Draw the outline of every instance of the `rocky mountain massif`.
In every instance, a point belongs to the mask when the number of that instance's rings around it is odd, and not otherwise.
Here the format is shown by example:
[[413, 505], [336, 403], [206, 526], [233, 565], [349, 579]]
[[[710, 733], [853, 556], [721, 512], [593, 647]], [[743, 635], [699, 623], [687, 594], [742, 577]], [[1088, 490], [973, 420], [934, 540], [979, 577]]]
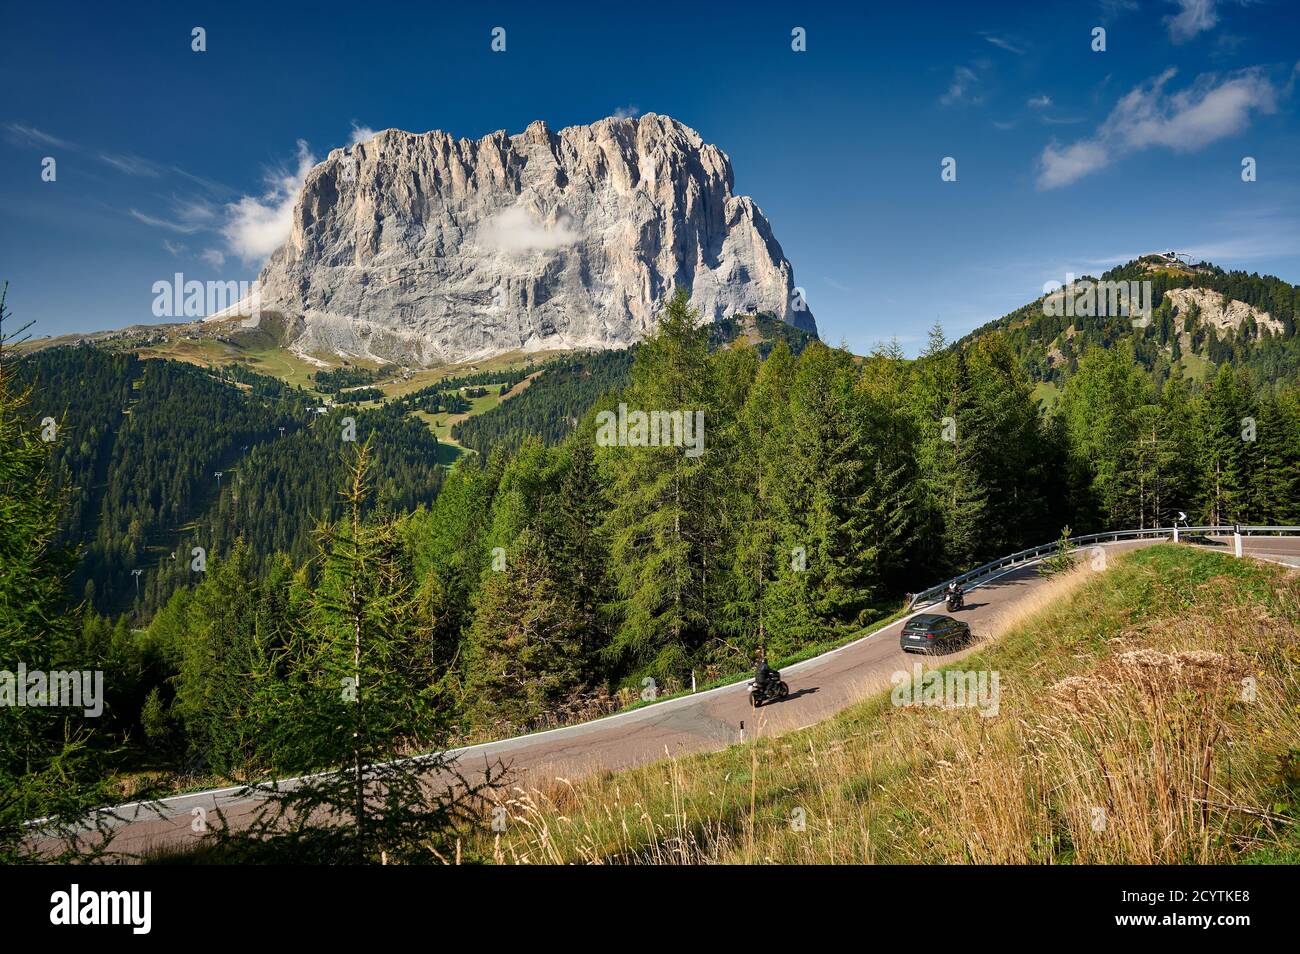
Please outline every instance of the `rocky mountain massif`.
[[647, 114], [635, 120], [611, 118], [554, 132], [539, 120], [515, 137], [499, 131], [475, 142], [436, 131], [417, 135], [392, 128], [349, 148], [332, 151], [306, 178], [288, 241], [269, 259], [260, 276], [262, 312], [280, 316], [289, 344], [302, 354], [330, 353], [416, 365], [464, 360], [506, 351], [627, 346], [652, 329], [659, 306], [678, 284], [692, 290], [692, 304], [709, 320], [762, 312], [814, 333], [816, 324], [794, 285], [793, 271], [762, 212], [749, 197], [734, 195], [730, 159], [688, 127], [666, 116]]

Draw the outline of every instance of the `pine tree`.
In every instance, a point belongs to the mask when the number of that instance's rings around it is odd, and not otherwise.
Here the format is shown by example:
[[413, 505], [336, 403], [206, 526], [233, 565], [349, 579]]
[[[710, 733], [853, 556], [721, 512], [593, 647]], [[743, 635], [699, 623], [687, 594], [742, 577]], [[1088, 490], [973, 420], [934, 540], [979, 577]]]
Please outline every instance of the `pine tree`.
[[564, 588], [570, 597], [579, 636], [578, 648], [583, 682], [590, 686], [605, 677], [605, 670], [599, 654], [607, 643], [609, 627], [604, 609], [610, 597], [608, 565], [609, 554], [603, 519], [609, 505], [602, 478], [597, 468], [591, 436], [580, 434], [565, 447], [567, 458], [563, 479], [552, 506], [553, 518], [546, 530], [547, 550]]
[[191, 753], [204, 768], [226, 779], [242, 779], [247, 771], [264, 769], [264, 726], [258, 723], [256, 710], [251, 707], [253, 681], [266, 675], [274, 647], [263, 630], [270, 624], [259, 610], [263, 598], [262, 584], [248, 546], [240, 539], [225, 558], [214, 555], [205, 579], [197, 586], [186, 610], [187, 631], [183, 644], [175, 712], [184, 726]]
[[1159, 402], [1161, 423], [1169, 455], [1165, 467], [1168, 490], [1166, 498], [1157, 509], [1156, 518], [1162, 523], [1172, 523], [1178, 512], [1194, 513], [1194, 503], [1199, 497], [1198, 485], [1196, 411], [1189, 393], [1187, 383], [1180, 368], [1176, 367], [1162, 389]]
[[1133, 419], [1135, 448], [1133, 469], [1135, 498], [1137, 510], [1136, 525], [1139, 529], [1159, 527], [1167, 524], [1168, 519], [1175, 509], [1173, 499], [1175, 493], [1174, 476], [1179, 452], [1163, 407], [1155, 404], [1144, 404], [1134, 409]]
[[920, 530], [921, 502], [920, 467], [917, 457], [919, 441], [914, 422], [908, 410], [901, 351], [895, 346], [869, 357], [858, 380], [866, 439], [870, 477], [864, 503], [867, 510], [867, 549], [872, 561], [871, 579], [876, 596], [903, 590], [913, 569], [914, 542]]
[[461, 633], [470, 622], [473, 596], [491, 556], [492, 502], [505, 465], [501, 455], [495, 455], [485, 464], [480, 455], [463, 455], [451, 468], [432, 507], [415, 512], [397, 528], [411, 550], [415, 574], [422, 581], [419, 594], [423, 618], [430, 622], [430, 644], [436, 646], [435, 657], [448, 662], [455, 656]]
[[686, 290], [680, 288], [662, 312], [656, 332], [640, 343], [625, 403], [631, 412], [704, 413], [703, 453], [688, 457], [684, 447], [644, 446], [612, 447], [605, 450], [614, 507], [607, 517], [620, 623], [609, 648], [611, 664], [626, 671], [639, 670], [660, 678], [681, 677], [689, 670], [693, 655], [709, 636], [711, 608], [707, 598], [722, 563], [716, 499], [718, 477], [724, 471], [707, 443], [719, 423], [714, 419], [708, 356], [708, 331], [691, 308]]
[[471, 715], [478, 726], [496, 725], [508, 732], [528, 724], [535, 717], [554, 710], [581, 685], [583, 673], [584, 616], [574, 594], [548, 556], [540, 534], [530, 529], [519, 535], [508, 554], [505, 570], [490, 573], [478, 597], [477, 609], [468, 640], [467, 695]]
[[1297, 392], [1294, 388], [1276, 398], [1266, 397], [1260, 401], [1257, 410], [1256, 446], [1253, 450], [1255, 468], [1250, 481], [1245, 517], [1250, 523], [1268, 525], [1291, 525], [1300, 517], [1300, 417], [1297, 413]]
[[1084, 354], [1076, 374], [1069, 379], [1062, 397], [1060, 409], [1078, 465], [1086, 475], [1088, 499], [1083, 503], [1083, 519], [1078, 529], [1127, 526], [1139, 519], [1140, 478], [1137, 472], [1139, 445], [1136, 409], [1152, 402], [1147, 385], [1129, 349], [1092, 349]]
[[[7, 282], [0, 294], [0, 671], [14, 681], [22, 664], [29, 672], [84, 668], [72, 648], [77, 618], [64, 610], [64, 584], [72, 568], [72, 557], [59, 543], [60, 501], [51, 490], [49, 469], [50, 447], [28, 423], [30, 391], [15, 388], [14, 355], [4, 348], [25, 329], [10, 334], [5, 326]], [[107, 847], [107, 822], [96, 823], [95, 837], [79, 842], [76, 831], [89, 808], [108, 803], [107, 787], [98, 780], [100, 768], [90, 749], [91, 732], [82, 710], [18, 705], [11, 697], [0, 708], [0, 863], [69, 860], [80, 849], [98, 852]], [[36, 859], [26, 820], [48, 818], [46, 833], [65, 840], [66, 847]], [[0, 692], [17, 691], [11, 680]]]
[[1203, 518], [1212, 525], [1223, 525], [1239, 520], [1242, 514], [1247, 480], [1245, 441], [1242, 436], [1245, 401], [1231, 368], [1225, 366], [1220, 370], [1202, 398], [1198, 423], [1201, 496], [1200, 509]]
[[259, 787], [269, 802], [245, 833], [222, 836], [243, 851], [271, 850], [274, 857], [304, 861], [359, 862], [428, 860], [440, 848], [451, 826], [474, 815], [491, 774], [478, 783], [447, 781], [455, 766], [437, 751], [444, 745], [451, 720], [445, 689], [431, 659], [428, 621], [420, 614], [414, 570], [393, 521], [381, 514], [370, 523], [361, 518], [371, 492], [371, 450], [368, 443], [358, 448], [350, 468], [344, 519], [317, 532], [321, 578], [311, 592], [301, 628], [279, 654], [280, 679], [262, 681], [256, 704], [267, 711], [268, 733], [278, 769], [300, 777], [294, 782]]
[[984, 483], [980, 460], [982, 448], [979, 435], [983, 427], [969, 371], [969, 363], [965, 351], [959, 351], [955, 356], [944, 407], [944, 411], [932, 478], [942, 518], [944, 554], [949, 566], [955, 570], [974, 567], [985, 554], [989, 492]]
[[871, 589], [867, 507], [871, 476], [863, 420], [855, 387], [856, 369], [848, 353], [814, 342], [801, 355], [793, 386], [787, 440], [788, 462], [780, 476], [775, 501], [781, 545], [786, 558], [777, 566], [776, 579], [768, 590], [767, 615], [772, 633], [771, 649], [783, 652], [848, 629], [860, 621], [861, 614], [876, 594]]
[[788, 424], [790, 393], [796, 362], [785, 342], [778, 342], [759, 369], [739, 414], [729, 496], [733, 499], [734, 530], [731, 536], [731, 567], [720, 600], [719, 621], [732, 661], [743, 660], [746, 664], [760, 646], [766, 646], [768, 633], [764, 612], [768, 589], [782, 560], [775, 498], [789, 461], [785, 440]]

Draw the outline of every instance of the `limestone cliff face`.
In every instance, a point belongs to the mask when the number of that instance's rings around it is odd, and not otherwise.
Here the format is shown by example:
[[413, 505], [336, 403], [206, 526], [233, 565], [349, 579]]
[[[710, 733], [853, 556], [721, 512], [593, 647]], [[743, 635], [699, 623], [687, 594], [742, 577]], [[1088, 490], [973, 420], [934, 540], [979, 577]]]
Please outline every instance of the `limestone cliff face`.
[[658, 310], [677, 285], [690, 289], [692, 305], [708, 320], [764, 310], [805, 330], [815, 331], [814, 320], [796, 291], [790, 266], [760, 209], [748, 197], [732, 195], [733, 176], [729, 158], [688, 127], [668, 117], [648, 114], [637, 119], [610, 119], [553, 132], [539, 120], [515, 137], [500, 131], [475, 142], [437, 132], [414, 134], [390, 129], [347, 149], [334, 150], [306, 178], [288, 241], [269, 259], [260, 276], [263, 311], [279, 312], [294, 330], [293, 348], [425, 365], [515, 350], [625, 346], [652, 329]]
[[1203, 287], [1166, 289], [1165, 296], [1174, 308], [1175, 329], [1179, 332], [1185, 331], [1188, 316], [1195, 311], [1199, 311], [1200, 320], [1214, 328], [1218, 337], [1226, 337], [1238, 331], [1247, 318], [1253, 319], [1260, 332], [1267, 330], [1275, 335], [1282, 335], [1285, 330], [1283, 323], [1269, 313], [1244, 302], [1227, 298], [1222, 294]]

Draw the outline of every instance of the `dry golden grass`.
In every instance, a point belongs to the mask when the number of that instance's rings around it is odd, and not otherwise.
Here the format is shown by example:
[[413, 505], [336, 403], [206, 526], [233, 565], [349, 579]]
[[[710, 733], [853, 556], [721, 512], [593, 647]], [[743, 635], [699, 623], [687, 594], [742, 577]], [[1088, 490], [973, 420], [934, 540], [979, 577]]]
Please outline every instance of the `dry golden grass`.
[[957, 664], [957, 668], [1000, 672], [999, 714], [987, 718], [973, 708], [897, 707], [883, 694], [806, 730], [638, 769], [510, 792], [509, 822], [504, 833], [468, 833], [470, 850], [501, 863], [1146, 863], [1230, 863], [1251, 850], [1294, 851], [1297, 800], [1279, 792], [1279, 767], [1294, 763], [1300, 729], [1300, 583], [1279, 568], [1173, 547], [1157, 547], [1121, 558], [1103, 575], [1083, 569], [1051, 579], [999, 623], [1004, 637]]

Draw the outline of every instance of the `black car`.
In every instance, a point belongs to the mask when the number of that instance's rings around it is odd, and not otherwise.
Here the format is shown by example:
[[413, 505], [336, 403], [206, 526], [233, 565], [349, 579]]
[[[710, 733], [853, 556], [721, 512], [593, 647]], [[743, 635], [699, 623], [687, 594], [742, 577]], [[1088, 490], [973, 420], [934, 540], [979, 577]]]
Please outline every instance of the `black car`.
[[952, 617], [938, 614], [920, 614], [908, 621], [900, 633], [900, 646], [906, 652], [936, 653], [955, 650], [971, 640], [971, 632], [968, 624]]

